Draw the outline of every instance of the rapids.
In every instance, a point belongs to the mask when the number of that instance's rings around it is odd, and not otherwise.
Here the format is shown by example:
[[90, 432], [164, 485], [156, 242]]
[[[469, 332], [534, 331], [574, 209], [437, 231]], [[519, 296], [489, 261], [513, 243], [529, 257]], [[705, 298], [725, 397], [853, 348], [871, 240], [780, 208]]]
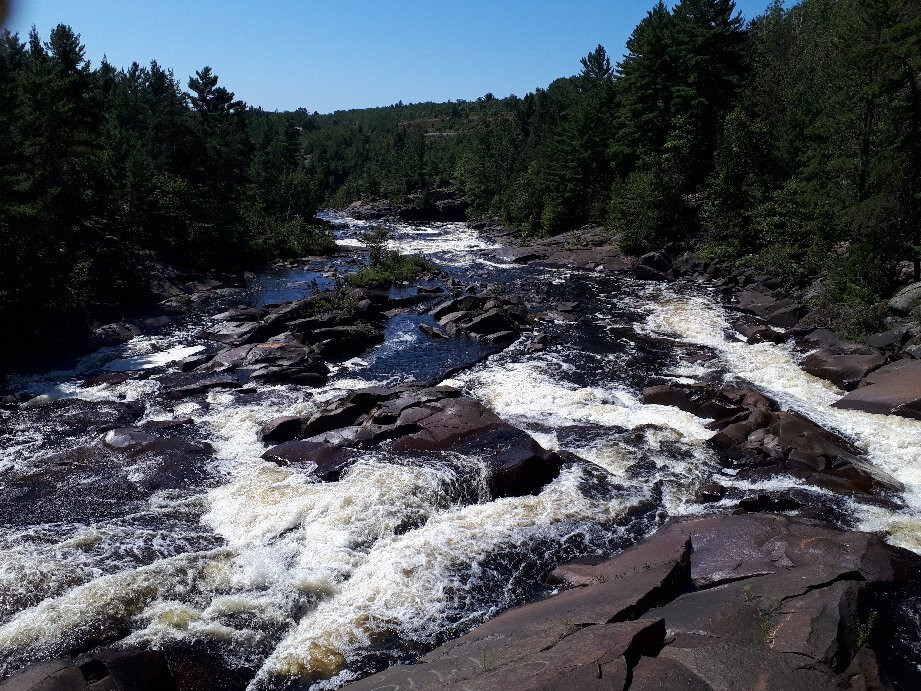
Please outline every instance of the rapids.
[[[0, 676], [39, 660], [100, 645], [200, 646], [219, 656], [227, 666], [246, 669], [253, 689], [332, 688], [397, 661], [409, 660], [514, 604], [551, 590], [540, 580], [556, 563], [582, 556], [616, 551], [653, 530], [666, 518], [721, 509], [694, 501], [699, 487], [716, 479], [728, 488], [753, 489], [720, 465], [708, 445], [707, 421], [673, 408], [640, 404], [643, 386], [706, 376], [749, 382], [791, 408], [846, 436], [865, 452], [868, 460], [905, 483], [904, 506], [891, 510], [836, 498], [859, 528], [880, 531], [896, 544], [921, 552], [921, 422], [831, 408], [840, 391], [798, 369], [798, 353], [783, 344], [748, 345], [728, 327], [727, 315], [705, 286], [684, 282], [663, 287], [622, 277], [506, 263], [489, 254], [495, 245], [463, 224], [424, 226], [390, 224], [393, 248], [427, 255], [460, 281], [504, 285], [548, 311], [564, 300], [578, 303], [571, 320], [558, 312], [535, 327], [549, 334], [550, 347], [543, 353], [528, 353], [523, 340], [492, 356], [476, 342], [434, 340], [419, 331], [420, 313], [392, 318], [383, 345], [336, 366], [327, 387], [257, 384], [255, 392], [212, 390], [204, 403], [165, 400], [151, 375], [175, 370], [176, 361], [202, 349], [194, 334], [227, 304], [207, 305], [176, 329], [87, 355], [73, 369], [16, 377], [13, 385], [33, 398], [19, 409], [0, 409], [0, 497], [30, 481], [72, 486], [78, 498], [57, 514], [22, 503], [4, 511], [0, 534]], [[344, 390], [434, 377], [454, 366], [475, 363], [445, 382], [459, 387], [550, 449], [570, 451], [591, 463], [566, 469], [536, 496], [491, 499], [480, 458], [442, 455], [414, 463], [389, 458], [386, 451], [368, 452], [335, 483], [319, 483], [301, 471], [263, 461], [258, 426], [275, 416], [307, 413]], [[194, 422], [190, 436], [215, 450], [184, 488], [113, 494], [102, 508], [95, 493], [80, 501], [80, 487], [142, 486], [149, 469], [129, 461], [125, 467], [95, 467], [59, 460], [96, 437], [43, 411], [50, 401], [76, 398], [101, 408], [145, 404], [142, 420], [188, 417]], [[232, 302], [258, 305], [301, 297], [330, 280], [314, 270], [290, 269], [259, 274]], [[367, 222], [329, 214], [341, 226], [339, 244], [354, 248]], [[131, 374], [124, 382], [85, 387], [84, 379], [106, 372]], [[793, 478], [775, 478], [770, 485], [829, 494]]]

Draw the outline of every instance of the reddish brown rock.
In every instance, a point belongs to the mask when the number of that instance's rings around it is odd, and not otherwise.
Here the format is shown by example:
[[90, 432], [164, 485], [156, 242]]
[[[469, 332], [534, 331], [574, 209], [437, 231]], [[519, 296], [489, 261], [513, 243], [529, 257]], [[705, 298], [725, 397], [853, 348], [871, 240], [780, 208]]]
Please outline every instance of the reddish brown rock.
[[802, 368], [807, 372], [813, 375], [830, 381], [840, 388], [846, 390], [850, 390], [856, 387], [859, 382], [870, 373], [886, 363], [885, 357], [877, 353], [871, 354], [838, 355], [827, 349], [820, 349], [808, 355], [802, 364]]
[[921, 420], [921, 361], [913, 360], [902, 360], [878, 370], [865, 379], [865, 385], [850, 392], [833, 405], [838, 408], [858, 410], [880, 414], [894, 414]]
[[[550, 580], [572, 587], [558, 594], [511, 610], [427, 654], [414, 664], [396, 666], [346, 687], [355, 691], [391, 688], [504, 689], [654, 689], [666, 690], [880, 688], [882, 678], [876, 658], [866, 647], [866, 612], [861, 608], [866, 595], [899, 579], [894, 565], [910, 558], [917, 567], [921, 559], [889, 547], [873, 534], [843, 532], [817, 522], [764, 515], [736, 515], [676, 523], [610, 560], [589, 559], [556, 568]], [[848, 683], [857, 678], [866, 686], [852, 687]]]

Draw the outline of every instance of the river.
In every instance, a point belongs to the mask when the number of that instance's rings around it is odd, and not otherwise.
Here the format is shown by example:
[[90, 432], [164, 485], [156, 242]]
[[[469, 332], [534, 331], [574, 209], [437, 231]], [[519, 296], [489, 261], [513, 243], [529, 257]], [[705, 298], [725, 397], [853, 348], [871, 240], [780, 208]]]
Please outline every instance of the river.
[[[203, 348], [195, 334], [229, 304], [259, 305], [301, 297], [330, 280], [313, 267], [261, 273], [237, 294], [201, 307], [179, 327], [86, 356], [73, 369], [16, 377], [14, 386], [34, 397], [25, 407], [0, 410], [0, 674], [6, 675], [29, 663], [96, 646], [193, 647], [240, 671], [239, 688], [282, 689], [295, 679], [316, 678], [312, 689], [334, 688], [399, 660], [407, 661], [512, 605], [550, 590], [540, 580], [554, 565], [579, 556], [615, 552], [656, 528], [665, 518], [725, 510], [746, 490], [796, 488], [828, 496], [860, 529], [882, 531], [894, 543], [921, 552], [921, 421], [833, 409], [840, 391], [800, 370], [792, 345], [748, 344], [728, 327], [728, 314], [706, 286], [688, 281], [665, 285], [589, 272], [521, 266], [496, 259], [494, 243], [462, 224], [431, 226], [390, 224], [394, 249], [424, 254], [464, 283], [502, 284], [548, 313], [536, 327], [548, 334], [548, 350], [533, 354], [523, 339], [447, 380], [550, 449], [569, 451], [590, 462], [566, 468], [536, 496], [491, 499], [479, 458], [454, 454], [422, 463], [389, 457], [386, 451], [367, 452], [338, 482], [322, 483], [294, 467], [280, 467], [261, 458], [260, 424], [279, 415], [306, 413], [349, 389], [433, 377], [451, 367], [480, 360], [488, 352], [475, 341], [433, 339], [417, 329], [424, 316], [411, 312], [390, 319], [385, 342], [359, 357], [336, 363], [328, 385], [320, 388], [261, 384], [239, 390], [211, 390], [203, 400], [168, 400], [156, 377], [175, 370], [179, 360]], [[706, 441], [712, 434], [703, 420], [677, 409], [640, 403], [643, 386], [670, 381], [689, 382], [705, 378], [745, 381], [855, 443], [871, 463], [901, 480], [906, 488], [899, 506], [866, 505], [781, 476], [754, 487], [720, 464]], [[102, 436], [81, 425], [88, 409], [108, 419], [129, 414], [133, 405], [143, 421], [191, 418], [179, 434], [186, 443], [212, 446], [169, 487], [149, 480], [162, 470], [143, 458], [101, 463], [93, 452]], [[355, 246], [366, 223], [332, 214], [343, 246]], [[721, 502], [702, 504], [695, 500], [699, 487], [716, 479], [735, 492]], [[125, 371], [126, 380], [85, 387], [87, 377]], [[553, 310], [562, 302], [577, 303], [571, 311]]]

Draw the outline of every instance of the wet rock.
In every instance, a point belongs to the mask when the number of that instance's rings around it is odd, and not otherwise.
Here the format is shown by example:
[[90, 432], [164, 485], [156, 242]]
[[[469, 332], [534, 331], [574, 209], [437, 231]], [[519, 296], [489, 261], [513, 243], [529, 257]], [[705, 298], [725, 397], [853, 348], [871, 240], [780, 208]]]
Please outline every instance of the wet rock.
[[193, 419], [188, 417], [186, 418], [169, 419], [159, 420], [148, 420], [141, 425], [141, 428], [145, 430], [159, 430], [172, 429], [193, 424]]
[[72, 399], [52, 400], [36, 402], [34, 398], [22, 405], [25, 410], [23, 422], [39, 426], [50, 420], [54, 420], [56, 434], [66, 437], [74, 435], [100, 434], [116, 428], [132, 425], [144, 414], [145, 405], [141, 402], [91, 401]]
[[384, 331], [376, 326], [368, 323], [347, 326], [318, 329], [304, 334], [305, 342], [314, 343], [316, 352], [326, 357], [337, 359], [343, 359], [360, 354], [371, 346], [384, 342]]
[[778, 411], [776, 403], [753, 389], [718, 389], [705, 385], [679, 385], [672, 384], [646, 388], [643, 393], [643, 402], [670, 405], [715, 420], [707, 426], [717, 432], [707, 443], [726, 453], [739, 478], [762, 482], [775, 474], [786, 474], [801, 477], [818, 486], [877, 502], [890, 502], [901, 490], [900, 483], [861, 459], [858, 451], [842, 438], [822, 428], [803, 416], [790, 411]]
[[273, 447], [264, 453], [261, 457], [279, 465], [285, 466], [292, 465], [300, 467], [306, 467], [310, 473], [322, 481], [329, 482], [339, 481], [342, 471], [354, 461], [354, 453], [347, 449], [329, 444], [309, 441], [296, 440], [283, 443]]
[[824, 348], [811, 353], [802, 364], [802, 368], [810, 374], [830, 381], [840, 388], [846, 390], [850, 390], [856, 387], [858, 383], [872, 371], [886, 364], [885, 357], [877, 353], [872, 354], [838, 355]]
[[445, 339], [449, 338], [448, 334], [447, 334], [442, 330], [436, 327], [423, 323], [419, 323], [419, 330], [428, 335], [441, 339]]
[[852, 391], [832, 405], [837, 408], [856, 410], [880, 414], [893, 414], [917, 419], [921, 419], [921, 360], [900, 360], [874, 372], [863, 381], [861, 387]]
[[697, 495], [697, 501], [701, 503], [710, 503], [720, 501], [726, 494], [726, 487], [718, 483], [709, 483], [700, 488]]
[[285, 442], [299, 438], [302, 434], [308, 418], [301, 416], [280, 416], [269, 421], [261, 427], [259, 436], [263, 442], [274, 443], [278, 443]]
[[731, 325], [735, 330], [745, 337], [747, 342], [751, 344], [766, 342], [781, 343], [787, 340], [788, 336], [765, 324], [748, 324], [740, 322], [735, 322]]
[[107, 324], [93, 330], [91, 338], [91, 346], [95, 348], [117, 345], [128, 342], [137, 336], [141, 334], [141, 330], [136, 326], [127, 322], [116, 322], [118, 323]]
[[595, 582], [589, 587], [571, 589], [543, 600], [508, 611], [459, 638], [440, 646], [413, 665], [400, 665], [345, 687], [357, 691], [392, 686], [402, 688], [475, 688], [481, 691], [513, 689], [563, 689], [624, 688], [632, 668], [641, 657], [657, 655], [665, 642], [665, 627], [661, 619], [642, 617], [649, 607], [669, 600], [684, 588], [690, 573], [690, 543], [683, 537], [639, 546], [624, 553], [620, 564], [609, 563], [597, 573]]
[[651, 404], [664, 405], [676, 407], [703, 418], [718, 419], [729, 418], [744, 410], [706, 385], [690, 385], [668, 384], [644, 388], [641, 401], [645, 404]]
[[261, 325], [257, 322], [229, 322], [221, 323], [199, 332], [198, 337], [204, 339], [216, 341], [221, 343], [236, 344], [241, 344], [247, 341], [249, 338]]
[[85, 389], [98, 386], [109, 386], [121, 384], [135, 377], [137, 373], [128, 371], [130, 372], [113, 372], [96, 376], [85, 380], [82, 385]]
[[165, 375], [157, 378], [161, 382], [163, 394], [168, 398], [179, 399], [205, 393], [214, 388], [239, 388], [241, 385], [240, 381], [230, 374], [221, 374], [199, 373], [177, 373]]
[[179, 366], [181, 372], [189, 372], [194, 370], [212, 360], [213, 352], [204, 351], [204, 352], [193, 354], [179, 361]]
[[110, 448], [120, 450], [126, 450], [135, 449], [150, 443], [156, 441], [157, 437], [148, 433], [135, 428], [118, 428], [109, 431], [104, 435], [103, 440], [106, 445]]

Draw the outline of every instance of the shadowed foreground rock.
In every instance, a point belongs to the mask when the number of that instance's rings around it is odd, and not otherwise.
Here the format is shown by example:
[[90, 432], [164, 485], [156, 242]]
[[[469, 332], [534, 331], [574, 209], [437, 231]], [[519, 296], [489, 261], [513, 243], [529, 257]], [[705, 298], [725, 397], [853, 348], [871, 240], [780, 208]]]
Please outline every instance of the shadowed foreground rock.
[[673, 525], [610, 560], [582, 560], [555, 569], [548, 579], [566, 589], [554, 596], [509, 611], [422, 657], [417, 664], [399, 665], [345, 687], [353, 691], [443, 688], [492, 690], [653, 689], [869, 689], [889, 687], [867, 642], [874, 617], [866, 605], [871, 592], [894, 584], [907, 559], [917, 568], [919, 559], [863, 532], [841, 532], [819, 522], [758, 514], [716, 517]]

